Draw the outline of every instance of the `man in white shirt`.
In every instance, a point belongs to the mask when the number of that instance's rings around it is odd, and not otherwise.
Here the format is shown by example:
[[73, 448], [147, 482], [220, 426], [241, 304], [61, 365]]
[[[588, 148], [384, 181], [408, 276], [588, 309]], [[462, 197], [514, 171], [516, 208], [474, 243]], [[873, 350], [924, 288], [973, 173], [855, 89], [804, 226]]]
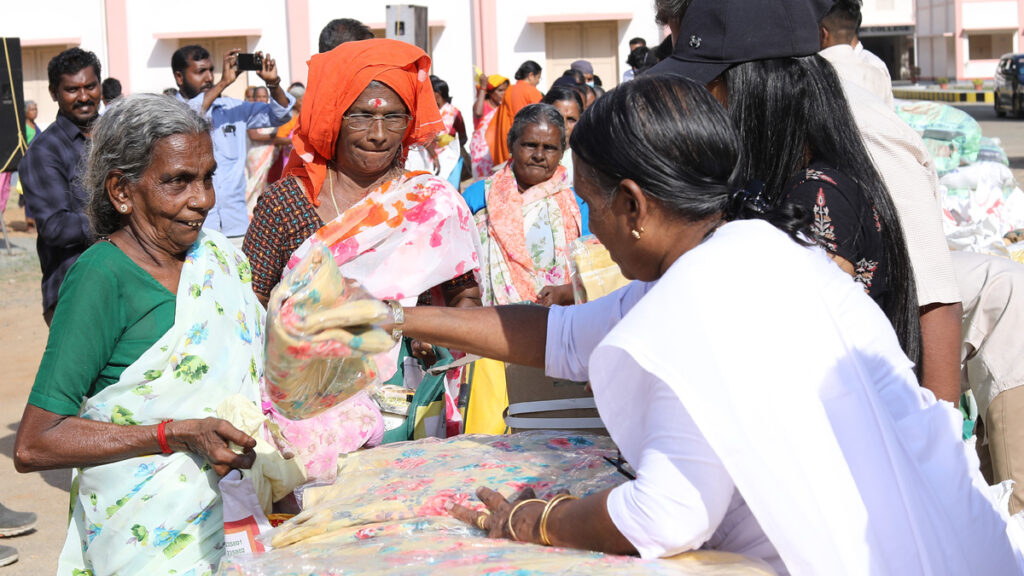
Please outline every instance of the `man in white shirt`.
[[1024, 326], [1024, 304], [1019, 297], [1024, 287], [1024, 267], [1002, 257], [962, 252], [949, 252], [940, 240], [941, 228], [938, 215], [938, 188], [930, 158], [915, 132], [893, 113], [891, 87], [885, 94], [889, 96], [886, 106], [868, 96], [865, 91], [879, 96], [877, 74], [844, 43], [825, 48], [828, 21], [836, 31], [837, 7], [851, 4], [850, 0], [839, 0], [821, 23], [822, 56], [830, 61], [843, 81], [848, 100], [869, 151], [897, 206], [906, 234], [908, 248], [918, 281], [919, 303], [922, 307], [951, 302], [957, 299], [952, 289], [958, 288], [962, 301], [961, 388], [972, 390], [978, 405], [979, 419], [977, 448], [986, 480], [993, 484], [1011, 479], [1017, 482], [1010, 504], [1012, 514], [1024, 510], [1024, 419], [1019, 417], [1024, 408], [1024, 364], [1019, 361], [1024, 349], [1019, 335]]
[[[849, 46], [851, 50], [850, 58], [855, 58], [870, 70], [874, 71], [870, 78], [871, 84], [867, 87], [873, 91], [876, 84], [880, 86], [884, 83], [888, 96], [883, 96], [883, 100], [892, 105], [891, 78], [888, 68], [884, 62], [869, 50], [865, 49], [859, 39], [859, 32], [862, 20], [861, 7], [861, 0], [837, 0], [820, 23], [821, 46], [823, 50], [822, 55], [827, 57], [823, 51], [836, 46]], [[857, 83], [864, 86], [862, 82]]]
[[891, 79], [888, 69], [879, 58], [863, 47], [857, 36], [861, 18], [859, 0], [838, 0], [820, 22], [821, 55], [832, 63], [840, 77], [870, 91], [881, 99], [891, 108], [894, 106]]

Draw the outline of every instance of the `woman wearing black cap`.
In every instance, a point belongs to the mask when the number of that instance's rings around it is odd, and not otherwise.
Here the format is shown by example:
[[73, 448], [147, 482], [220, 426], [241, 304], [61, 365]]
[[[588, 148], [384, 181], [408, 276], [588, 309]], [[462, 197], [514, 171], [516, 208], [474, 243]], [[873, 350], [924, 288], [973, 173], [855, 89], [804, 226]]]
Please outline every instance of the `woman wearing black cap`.
[[781, 574], [1012, 574], [1024, 561], [1009, 542], [1007, 524], [981, 491], [984, 482], [960, 441], [959, 413], [920, 388], [887, 318], [858, 284], [800, 236], [799, 221], [772, 206], [752, 211], [750, 195], [735, 189], [742, 175], [740, 141], [726, 114], [701, 84], [675, 77], [645, 75], [610, 92], [582, 116], [570, 141], [575, 155], [577, 193], [591, 206], [591, 227], [626, 276], [637, 280], [619, 291], [584, 305], [567, 307], [506, 306], [464, 310], [419, 307], [407, 311], [402, 327], [408, 336], [510, 362], [544, 367], [550, 377], [590, 382], [601, 417], [623, 456], [636, 469], [636, 479], [579, 500], [563, 493], [540, 500], [528, 489], [512, 499], [482, 487], [477, 493], [488, 512], [450, 505], [451, 514], [499, 538], [647, 557], [666, 557], [699, 547], [734, 552], [764, 560]]

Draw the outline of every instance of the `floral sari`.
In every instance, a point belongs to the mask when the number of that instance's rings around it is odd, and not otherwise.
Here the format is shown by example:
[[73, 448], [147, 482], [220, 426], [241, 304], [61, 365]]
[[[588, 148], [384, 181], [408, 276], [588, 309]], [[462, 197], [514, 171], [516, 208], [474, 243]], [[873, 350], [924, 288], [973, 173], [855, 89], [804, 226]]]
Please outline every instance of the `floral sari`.
[[[248, 214], [251, 217], [257, 201], [268, 181], [268, 174], [278, 155], [279, 149], [274, 143], [256, 143], [250, 142], [246, 160], [246, 202]], [[276, 135], [279, 128], [273, 127], [255, 129], [265, 135]]]
[[472, 174], [474, 178], [485, 178], [490, 177], [494, 170], [494, 165], [487, 139], [487, 131], [498, 109], [497, 107], [493, 107], [478, 120], [470, 142], [470, 153], [472, 161]]
[[[263, 327], [266, 314], [251, 289], [249, 261], [219, 233], [203, 231], [187, 255], [179, 280], [174, 326], [123, 373], [120, 380], [85, 401], [80, 414], [82, 418], [125, 425], [152, 425], [168, 419], [181, 420], [211, 416], [224, 399], [238, 394], [257, 403], [263, 366]], [[208, 574], [215, 570], [223, 553], [222, 499], [217, 488], [218, 477], [200, 455], [182, 452], [137, 457], [98, 466], [74, 469], [71, 495], [72, 511], [67, 539], [59, 560], [58, 574], [65, 576], [88, 574]]]
[[[289, 271], [316, 245], [325, 245], [330, 249], [344, 277], [358, 280], [375, 298], [400, 300], [404, 306], [414, 306], [420, 294], [447, 281], [478, 269], [477, 238], [470, 213], [463, 199], [447, 182], [424, 172], [409, 172], [372, 192], [333, 221], [327, 223], [295, 251], [286, 266]], [[363, 446], [379, 443], [384, 433], [380, 410], [364, 391], [355, 396], [312, 418], [296, 421], [286, 419], [270, 406], [270, 413], [294, 451], [306, 463], [309, 480], [330, 482], [335, 478], [338, 454], [351, 452]], [[397, 348], [376, 358], [381, 380], [386, 381], [397, 372]]]
[[505, 165], [497, 174], [485, 181], [486, 208], [475, 215], [481, 243], [481, 292], [484, 305], [499, 305], [536, 300], [544, 287], [569, 284], [568, 247], [580, 235], [582, 218], [564, 168], [559, 166], [551, 179], [520, 193], [510, 165]]

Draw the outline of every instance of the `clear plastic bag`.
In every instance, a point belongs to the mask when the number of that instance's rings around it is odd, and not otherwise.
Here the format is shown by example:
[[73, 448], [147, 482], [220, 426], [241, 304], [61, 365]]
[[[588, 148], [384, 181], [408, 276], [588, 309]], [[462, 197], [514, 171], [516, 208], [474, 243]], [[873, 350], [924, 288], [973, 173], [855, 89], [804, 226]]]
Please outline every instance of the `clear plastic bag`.
[[571, 245], [569, 262], [571, 277], [576, 303], [588, 302], [610, 293], [630, 283], [622, 274], [618, 266], [612, 260], [608, 251], [594, 235], [588, 235], [577, 239]]
[[530, 485], [540, 497], [551, 497], [563, 489], [581, 497], [615, 486], [627, 480], [607, 458], [615, 459], [617, 451], [612, 441], [604, 436], [544, 431], [535, 431], [504, 436], [464, 435], [445, 440], [429, 439], [387, 445], [342, 456], [339, 461], [337, 479], [333, 485], [308, 489], [303, 493], [303, 512], [268, 534], [274, 547], [286, 547], [330, 532], [387, 521], [447, 515], [444, 505], [449, 501], [478, 508], [484, 506], [473, 496], [478, 487], [487, 486], [509, 496]]
[[644, 560], [634, 557], [549, 547], [488, 538], [480, 531], [451, 518], [434, 517], [409, 520], [398, 520], [342, 530], [283, 549], [276, 549], [266, 553], [233, 557], [223, 560], [219, 574], [223, 576], [329, 575], [364, 576], [372, 575], [405, 576], [440, 574], [447, 576], [477, 576], [483, 574], [510, 576], [618, 576], [626, 574], [642, 574], [650, 576], [770, 576], [775, 573], [763, 562], [733, 554], [710, 551], [689, 552], [670, 559]]
[[328, 248], [321, 245], [313, 248], [301, 262], [287, 273], [271, 294], [266, 335], [266, 376], [268, 393], [278, 411], [290, 420], [306, 419], [316, 415], [378, 382], [377, 367], [371, 355], [385, 352], [395, 345], [390, 335], [378, 326], [392, 321], [389, 307], [366, 292], [356, 281], [343, 278]]

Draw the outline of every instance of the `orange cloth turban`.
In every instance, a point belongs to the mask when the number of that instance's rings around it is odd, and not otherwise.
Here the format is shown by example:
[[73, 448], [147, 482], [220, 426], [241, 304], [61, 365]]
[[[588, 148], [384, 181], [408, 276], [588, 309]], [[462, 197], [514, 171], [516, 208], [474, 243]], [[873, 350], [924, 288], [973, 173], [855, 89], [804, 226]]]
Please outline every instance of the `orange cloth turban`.
[[335, 146], [345, 113], [372, 81], [379, 81], [395, 91], [405, 104], [412, 119], [403, 140], [403, 147], [428, 142], [445, 129], [438, 110], [429, 77], [430, 59], [421, 49], [410, 44], [390, 39], [372, 39], [345, 43], [326, 53], [313, 55], [309, 62], [309, 79], [299, 119], [299, 127], [292, 139], [293, 149], [283, 176], [294, 175], [302, 181], [313, 204], [319, 206], [319, 193], [327, 176], [328, 164], [334, 157]]

